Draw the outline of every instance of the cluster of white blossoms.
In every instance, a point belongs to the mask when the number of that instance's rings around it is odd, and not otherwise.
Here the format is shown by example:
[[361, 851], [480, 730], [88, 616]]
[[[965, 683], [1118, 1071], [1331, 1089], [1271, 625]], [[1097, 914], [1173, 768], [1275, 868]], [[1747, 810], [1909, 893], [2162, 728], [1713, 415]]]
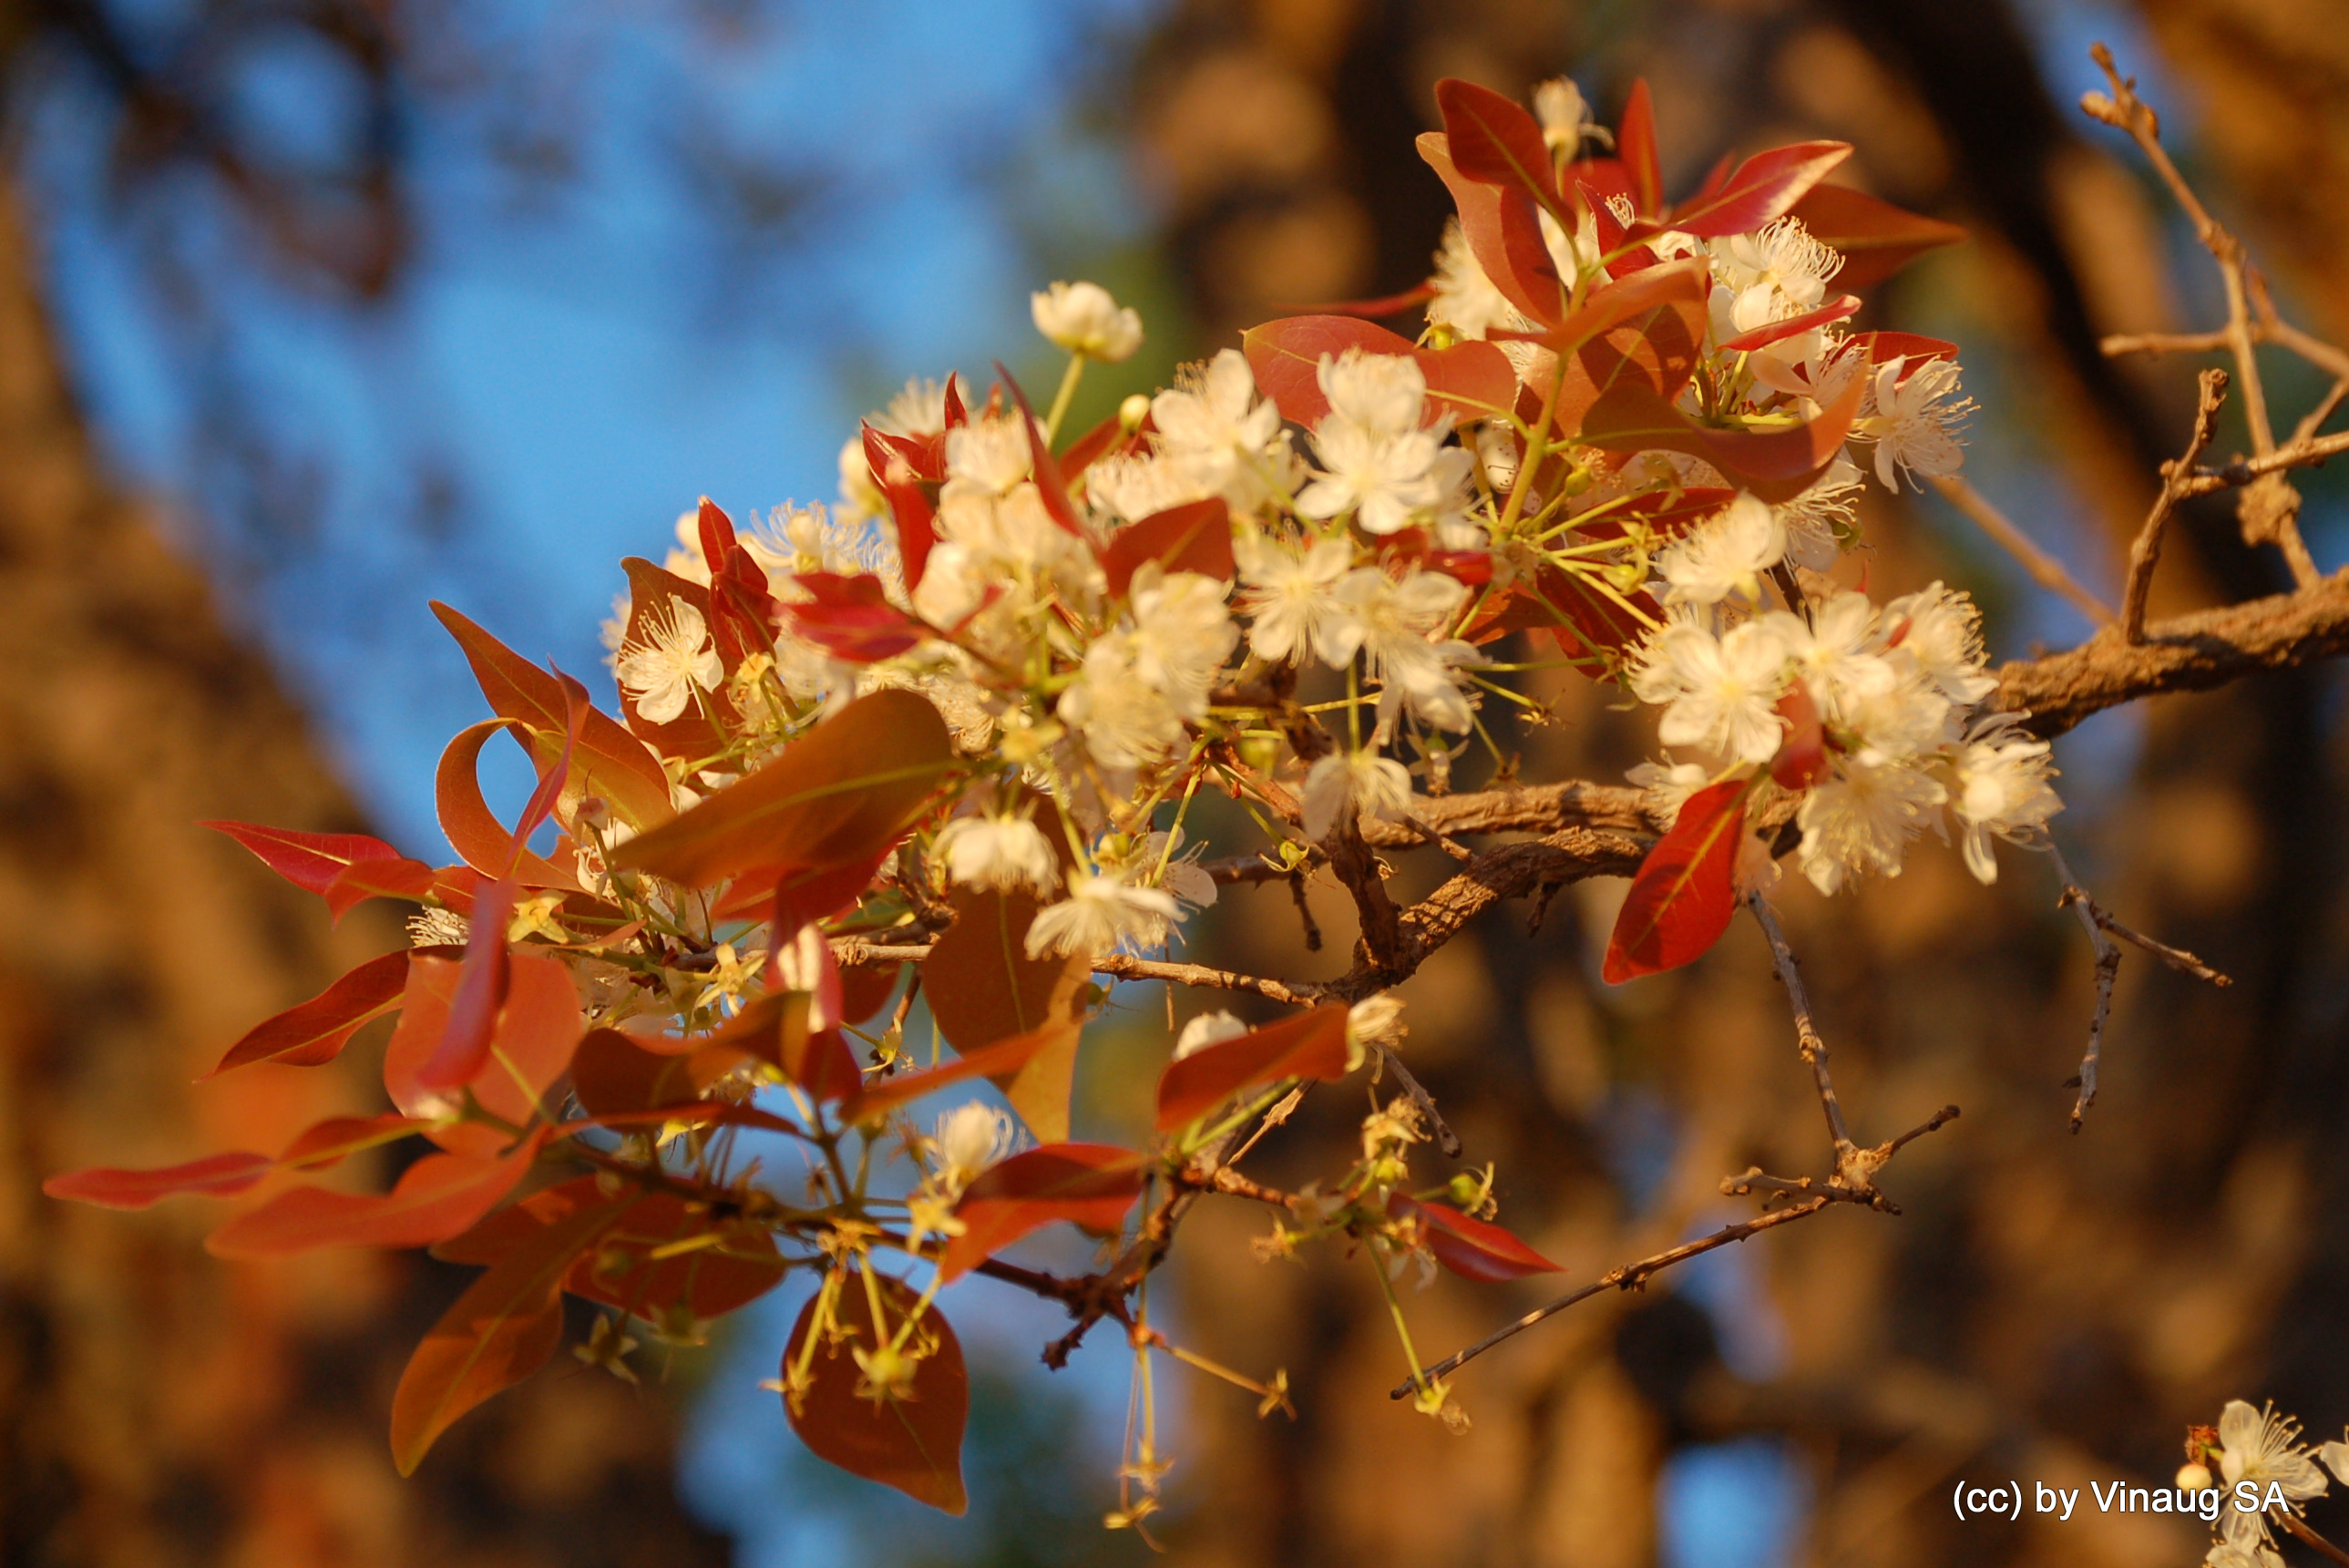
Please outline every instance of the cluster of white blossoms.
[[[1974, 874], [1993, 878], [1992, 840], [2034, 843], [2057, 809], [2047, 747], [1982, 705], [1991, 691], [1973, 605], [1939, 584], [1878, 606], [1830, 576], [1857, 535], [1856, 503], [1869, 471], [1889, 489], [1956, 469], [1966, 404], [1946, 345], [1847, 332], [1837, 253], [1782, 211], [1746, 233], [1701, 238], [1640, 219], [1647, 264], [1708, 271], [1697, 367], [1677, 407], [1712, 428], [1778, 428], [1837, 407], [1847, 444], [1795, 494], [1765, 502], [1692, 450], [1604, 451], [1531, 428], [1523, 415], [1564, 385], [1559, 355], [1485, 272], [1455, 223], [1437, 255], [1421, 349], [1366, 327], [1288, 366], [1278, 403], [1257, 379], [1268, 361], [1227, 348], [1073, 440], [1061, 426], [1084, 366], [1133, 356], [1143, 324], [1095, 284], [1057, 283], [1030, 301], [1037, 329], [1071, 356], [1050, 411], [1039, 416], [1011, 387], [916, 380], [843, 448], [838, 505], [783, 508], [740, 540], [779, 615], [772, 654], [720, 667], [710, 617], [681, 596], [621, 619], [614, 662], [624, 693], [650, 723], [723, 711], [731, 748], [712, 769], [674, 764], [681, 799], [724, 785], [857, 695], [912, 687], [938, 706], [971, 765], [958, 800], [921, 849], [938, 884], [1025, 893], [1040, 906], [1025, 937], [1037, 956], [1157, 947], [1216, 894], [1213, 878], [1174, 850], [1202, 779], [1287, 823], [1283, 866], [1360, 816], [1408, 820], [1416, 788], [1440, 788], [1500, 685], [1478, 648], [1509, 627], [1556, 623], [1570, 660], [1661, 707], [1662, 761], [1640, 770], [1666, 810], [1702, 785], [1749, 779], [1749, 821], [1772, 794], [1796, 794], [1800, 870], [1824, 892], [1869, 872], [1897, 873], [1909, 839], [1954, 825]], [[1630, 203], [1610, 195], [1567, 225], [1540, 213], [1552, 260], [1577, 299], [1621, 277]], [[1490, 339], [1520, 385], [1516, 408], [1430, 383], [1450, 346]], [[1607, 139], [1569, 82], [1536, 93], [1545, 140], [1563, 160]], [[1565, 587], [1613, 610], [1619, 634], [1603, 649], [1549, 595]], [[1326, 694], [1324, 741], [1298, 745], [1291, 692], [1309, 675]], [[707, 588], [713, 570], [689, 516], [667, 570]]]
[[2324, 1470], [2349, 1485], [2349, 1441], [2330, 1440], [2313, 1449], [2300, 1441], [2301, 1427], [2293, 1418], [2236, 1398], [2226, 1403], [2216, 1429], [2197, 1428], [2189, 1435], [2189, 1462], [2177, 1473], [2176, 1487], [2184, 1494], [2220, 1493], [2218, 1508], [2200, 1511], [2218, 1524], [2218, 1537], [2205, 1557], [2209, 1568], [2283, 1568], [2285, 1560], [2277, 1549], [2276, 1532], [2296, 1526], [2302, 1504], [2329, 1491]]

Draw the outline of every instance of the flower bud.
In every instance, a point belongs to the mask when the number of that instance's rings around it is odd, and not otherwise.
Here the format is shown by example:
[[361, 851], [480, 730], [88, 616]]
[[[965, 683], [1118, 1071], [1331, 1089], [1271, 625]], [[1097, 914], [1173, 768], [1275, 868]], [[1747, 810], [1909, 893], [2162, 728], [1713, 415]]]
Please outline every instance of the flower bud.
[[2175, 1476], [2175, 1485], [2179, 1491], [2190, 1492], [2209, 1491], [2215, 1483], [2209, 1469], [2199, 1463], [2189, 1463], [2180, 1468]]
[[1137, 430], [1150, 413], [1152, 406], [1150, 398], [1139, 393], [1129, 396], [1122, 401], [1119, 409], [1119, 419], [1122, 429], [1130, 434]]

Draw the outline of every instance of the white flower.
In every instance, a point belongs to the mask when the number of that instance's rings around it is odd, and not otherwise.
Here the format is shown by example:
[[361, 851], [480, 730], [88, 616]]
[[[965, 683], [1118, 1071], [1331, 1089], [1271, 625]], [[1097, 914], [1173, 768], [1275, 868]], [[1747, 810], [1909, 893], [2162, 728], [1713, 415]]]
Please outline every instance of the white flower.
[[1472, 727], [1471, 707], [1451, 672], [1457, 665], [1475, 663], [1481, 657], [1471, 645], [1456, 640], [1433, 641], [1467, 596], [1466, 587], [1446, 574], [1413, 570], [1399, 582], [1374, 566], [1352, 569], [1338, 585], [1337, 595], [1348, 613], [1333, 648], [1341, 663], [1358, 651], [1366, 655], [1371, 676], [1381, 684], [1378, 711], [1382, 723], [1404, 710], [1441, 729], [1457, 733]]
[[1905, 360], [1897, 357], [1878, 367], [1873, 387], [1875, 412], [1856, 423], [1854, 437], [1876, 442], [1875, 467], [1879, 480], [1889, 489], [1899, 492], [1898, 473], [1906, 472], [1913, 484], [1921, 487], [1918, 475], [1934, 477], [1953, 474], [1962, 466], [1962, 449], [1956, 436], [1974, 407], [1971, 398], [1944, 401], [1959, 389], [1960, 367], [1949, 360], [1932, 360], [1919, 366], [1903, 381], [1900, 375]]
[[1884, 609], [1885, 639], [1952, 701], [1970, 705], [1980, 701], [1996, 688], [1997, 681], [1985, 673], [1980, 612], [1965, 593], [1949, 590], [1937, 581], [1921, 591], [1894, 599]]
[[1235, 537], [1235, 554], [1244, 589], [1239, 604], [1252, 618], [1247, 635], [1254, 653], [1270, 661], [1300, 662], [1309, 655], [1335, 667], [1344, 664], [1351, 652], [1340, 653], [1348, 611], [1334, 591], [1351, 566], [1353, 552], [1344, 541], [1320, 540], [1309, 543], [1300, 558], [1289, 546], [1248, 527]]
[[[1100, 871], [1141, 885], [1154, 885], [1172, 895], [1184, 910], [1210, 907], [1218, 901], [1218, 888], [1211, 874], [1196, 863], [1206, 847], [1203, 843], [1180, 855], [1184, 832], [1179, 827], [1167, 830], [1154, 830], [1126, 841], [1124, 849], [1117, 850], [1117, 839], [1109, 839], [1096, 855]], [[1164, 941], [1169, 934], [1163, 922], [1157, 930], [1143, 936], [1145, 946]]]
[[1006, 494], [1029, 476], [1030, 466], [1030, 437], [1022, 416], [1015, 414], [974, 421], [947, 433], [945, 453], [947, 477], [941, 500], [967, 497], [996, 498]]
[[1053, 890], [1059, 880], [1058, 866], [1050, 842], [1026, 815], [990, 813], [953, 819], [938, 832], [934, 850], [946, 865], [948, 881], [957, 884], [1007, 890], [1025, 886], [1044, 893]]
[[665, 613], [658, 606], [646, 613], [642, 628], [646, 641], [625, 645], [616, 670], [618, 686], [635, 703], [639, 716], [651, 724], [665, 724], [680, 717], [693, 699], [695, 688], [712, 690], [724, 679], [723, 665], [713, 645], [701, 612], [678, 595], [671, 594]]
[[1611, 137], [1604, 129], [1594, 126], [1592, 112], [1575, 81], [1562, 77], [1540, 82], [1532, 92], [1536, 114], [1541, 123], [1546, 145], [1572, 158], [1577, 155], [1583, 139], [1597, 138], [1611, 143]]
[[1072, 284], [1055, 281], [1047, 291], [1030, 294], [1031, 315], [1038, 330], [1055, 345], [1073, 354], [1110, 363], [1121, 362], [1136, 351], [1143, 340], [1143, 324], [1139, 314], [1131, 307], [1120, 308], [1108, 292], [1096, 284], [1081, 281]]
[[950, 1193], [959, 1193], [976, 1177], [1008, 1155], [1016, 1145], [1019, 1137], [1010, 1117], [1001, 1109], [975, 1099], [939, 1116], [934, 1135], [929, 1142], [938, 1185]]
[[1665, 746], [1696, 748], [1745, 762], [1766, 762], [1778, 749], [1784, 721], [1775, 709], [1786, 686], [1786, 651], [1774, 627], [1764, 621], [1742, 624], [1720, 638], [1689, 620], [1676, 620], [1645, 644], [1631, 674], [1632, 691], [1645, 702], [1668, 705], [1658, 732]]
[[1688, 762], [1675, 763], [1642, 762], [1627, 770], [1627, 781], [1643, 791], [1643, 807], [1649, 813], [1668, 824], [1674, 822], [1689, 797], [1713, 781], [1711, 773], [1701, 765]]
[[1249, 1033], [1249, 1026], [1230, 1012], [1219, 1010], [1200, 1015], [1188, 1021], [1178, 1036], [1173, 1055], [1174, 1060], [1182, 1060], [1208, 1047]]
[[1323, 356], [1317, 369], [1317, 379], [1335, 415], [1381, 435], [1405, 435], [1420, 428], [1426, 388], [1423, 372], [1414, 358], [1402, 355], [1373, 355], [1350, 347], [1339, 356]]
[[1237, 350], [1225, 349], [1203, 365], [1186, 365], [1177, 369], [1174, 387], [1158, 393], [1149, 405], [1161, 452], [1176, 464], [1200, 495], [1221, 493], [1236, 510], [1253, 511], [1271, 495], [1267, 469], [1284, 469], [1289, 465], [1278, 406], [1256, 397], [1256, 385], [1246, 358]]
[[1522, 329], [1527, 325], [1521, 314], [1494, 284], [1470, 249], [1456, 216], [1446, 219], [1441, 244], [1434, 259], [1433, 294], [1425, 309], [1429, 322], [1449, 327], [1460, 339], [1483, 340], [1493, 327]]
[[1992, 835], [2023, 845], [2044, 839], [2046, 821], [2064, 806], [2048, 781], [2054, 771], [2050, 744], [2016, 734], [2016, 716], [2000, 713], [1978, 727], [1953, 763], [1952, 814], [1964, 825], [1961, 847], [1969, 870], [1985, 885], [1996, 881], [1997, 869], [1990, 841]]
[[1826, 284], [1844, 265], [1841, 254], [1809, 233], [1801, 220], [1787, 215], [1756, 232], [1714, 239], [1708, 245], [1713, 277], [1737, 300], [1738, 331], [1744, 331], [1814, 309], [1824, 302]]
[[1075, 680], [1061, 693], [1054, 712], [1097, 760], [1112, 769], [1138, 768], [1160, 759], [1185, 742], [1184, 718], [1163, 693], [1143, 679], [1137, 666], [1136, 639], [1130, 634], [1112, 634], [1094, 641]]
[[1154, 562], [1135, 572], [1128, 594], [1136, 629], [1132, 633], [1133, 667], [1140, 679], [1167, 697], [1175, 712], [1193, 721], [1205, 717], [1209, 690], [1239, 638], [1225, 604], [1226, 584], [1196, 572], [1166, 573]]
[[1162, 934], [1181, 913], [1174, 896], [1159, 889], [1133, 887], [1118, 877], [1079, 872], [1069, 876], [1067, 899], [1046, 907], [1034, 917], [1025, 940], [1026, 952], [1030, 958], [1064, 955], [1096, 955], [1109, 952], [1123, 940], [1151, 944], [1154, 934]]
[[1404, 356], [1369, 355], [1350, 347], [1341, 356], [1322, 357], [1317, 376], [1332, 409], [1313, 430], [1314, 448], [1323, 466], [1298, 499], [1298, 510], [1306, 517], [1328, 520], [1351, 511], [1362, 531], [1381, 536], [1401, 531], [1419, 514], [1454, 509], [1475, 460], [1469, 452], [1443, 444], [1449, 424], [1442, 419], [1424, 430], [1420, 428], [1425, 391], [1424, 377], [1415, 360]]
[[1350, 810], [1356, 815], [1367, 814], [1388, 820], [1401, 820], [1409, 812], [1412, 795], [1410, 775], [1402, 764], [1367, 749], [1360, 751], [1335, 751], [1316, 760], [1309, 770], [1301, 790], [1303, 826], [1307, 837], [1317, 842], [1327, 837]]
[[1760, 574], [1784, 559], [1786, 533], [1774, 509], [1750, 493], [1741, 493], [1720, 517], [1710, 520], [1663, 551], [1656, 561], [1656, 572], [1670, 586], [1666, 603], [1712, 605], [1734, 595], [1755, 601], [1761, 599]]
[[1136, 452], [1102, 459], [1086, 470], [1085, 488], [1088, 498], [1117, 517], [1133, 522], [1216, 493], [1221, 483], [1214, 466], [1195, 457], [1178, 457], [1164, 452]]
[[1819, 480], [1793, 500], [1775, 508], [1786, 534], [1785, 559], [1790, 565], [1815, 573], [1825, 573], [1834, 566], [1843, 551], [1845, 540], [1857, 535], [1857, 499], [1864, 482], [1859, 469], [1840, 453]]
[[1346, 1023], [1346, 1037], [1350, 1055], [1349, 1068], [1359, 1067], [1363, 1053], [1371, 1045], [1392, 1046], [1399, 1043], [1408, 1032], [1401, 1021], [1405, 1003], [1392, 992], [1379, 992], [1350, 1006]]
[[1803, 835], [1797, 856], [1802, 872], [1822, 893], [1833, 894], [1852, 876], [1873, 871], [1897, 877], [1906, 843], [1926, 824], [1928, 814], [1947, 799], [1943, 786], [1922, 770], [1869, 749], [1839, 757], [1835, 773], [1815, 784], [1805, 795], [1796, 818]]
[[406, 926], [413, 946], [463, 945], [470, 942], [471, 922], [466, 916], [448, 908], [427, 908], [409, 917]]
[[912, 377], [891, 399], [885, 409], [869, 414], [865, 422], [886, 433], [908, 438], [936, 435], [945, 429], [947, 382], [925, 377]]
[[1890, 691], [1899, 678], [1895, 666], [1878, 655], [1877, 610], [1863, 593], [1838, 592], [1813, 608], [1810, 621], [1780, 610], [1764, 618], [1774, 630], [1824, 715], [1839, 717], [1853, 709], [1863, 697]]
[[[2304, 1447], [2298, 1443], [2298, 1422], [2274, 1412], [2271, 1406], [2262, 1411], [2238, 1398], [2224, 1406], [2220, 1423], [2220, 1469], [2224, 1485], [2230, 1491], [2240, 1482], [2249, 1480], [2263, 1497], [2271, 1482], [2280, 1487], [2290, 1506], [2325, 1493], [2329, 1485]], [[2221, 1511], [2220, 1532], [2224, 1544], [2248, 1555], [2271, 1542], [2265, 1511], [2241, 1512], [2230, 1506]]]

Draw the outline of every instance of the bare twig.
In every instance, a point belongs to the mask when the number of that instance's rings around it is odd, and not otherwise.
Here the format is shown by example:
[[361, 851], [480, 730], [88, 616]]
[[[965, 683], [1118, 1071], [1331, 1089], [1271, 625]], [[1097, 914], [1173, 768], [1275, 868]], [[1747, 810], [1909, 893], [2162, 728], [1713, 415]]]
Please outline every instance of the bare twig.
[[2200, 373], [2198, 407], [2189, 442], [2181, 459], [2163, 464], [2163, 486], [2132, 547], [2120, 619], [2122, 640], [2132, 644], [2144, 641], [2144, 621], [2150, 583], [2157, 565], [2168, 521], [2177, 508], [2200, 455], [2211, 440], [2230, 378], [2223, 369], [2210, 368]]
[[1462, 1141], [1441, 1115], [1433, 1098], [1391, 1047], [1382, 1043], [1378, 1047], [1382, 1063], [1393, 1070], [1398, 1079], [1429, 1122], [1435, 1134], [1439, 1147], [1447, 1157], [1457, 1159], [1463, 1150]]
[[1963, 478], [1954, 474], [1929, 479], [1933, 488], [2023, 565], [2035, 583], [2064, 598], [2096, 624], [2110, 624], [2115, 617], [2112, 609], [2070, 574], [2061, 562], [2043, 550]]
[[1288, 982], [1217, 969], [1203, 965], [1140, 959], [1121, 954], [1110, 954], [1093, 960], [1093, 973], [1133, 980], [1155, 980], [1199, 987], [1249, 992], [1284, 1005], [1309, 1006], [1320, 999], [1330, 988], [1311, 982]]
[[2286, 1508], [2270, 1516], [2278, 1520], [2286, 1531], [2334, 1563], [2349, 1568], [2349, 1554], [2315, 1531]]
[[1816, 1028], [1807, 998], [1792, 952], [1762, 895], [1757, 892], [1748, 896], [1747, 906], [1768, 940], [1777, 976], [1786, 990], [1796, 1029], [1798, 1047], [1803, 1061], [1810, 1070], [1826, 1119], [1839, 1169], [1847, 1154], [1855, 1150], [1829, 1072], [1827, 1048]]
[[2078, 1092], [2070, 1118], [2071, 1130], [2076, 1134], [2097, 1094], [2101, 1047], [2109, 1015], [2114, 986], [2122, 954], [2095, 917], [2095, 903], [2075, 881], [2059, 851], [2050, 848], [2064, 887], [2058, 907], [2068, 905], [2077, 913], [2095, 954], [2095, 1001], [2087, 1046], [2076, 1078]]
[[[2090, 50], [2111, 88], [2110, 96], [2092, 91], [2082, 98], [2083, 111], [2129, 134], [2169, 189], [2218, 266], [2224, 287], [2229, 315], [2222, 339], [2234, 362], [2235, 375], [2257, 460], [2279, 456], [2255, 351], [2255, 342], [2274, 335], [2272, 305], [2262, 311], [2263, 322], [2256, 327], [2252, 318], [2253, 277], [2241, 242], [2210, 216], [2160, 144], [2158, 116], [2136, 95], [2134, 79], [2120, 75], [2109, 49], [2099, 42]], [[2238, 503], [2239, 521], [2247, 544], [2273, 543], [2282, 551], [2299, 587], [2309, 587], [2322, 578], [2297, 529], [2300, 495], [2280, 473], [2285, 464], [2255, 477]], [[2336, 377], [2349, 377], [2349, 362], [2333, 369]]]
[[2089, 907], [2095, 921], [2104, 930], [2137, 946], [2174, 970], [2202, 980], [2217, 987], [2225, 988], [2234, 984], [2230, 976], [2210, 966], [2189, 952], [2161, 942], [2122, 923], [2089, 900]]

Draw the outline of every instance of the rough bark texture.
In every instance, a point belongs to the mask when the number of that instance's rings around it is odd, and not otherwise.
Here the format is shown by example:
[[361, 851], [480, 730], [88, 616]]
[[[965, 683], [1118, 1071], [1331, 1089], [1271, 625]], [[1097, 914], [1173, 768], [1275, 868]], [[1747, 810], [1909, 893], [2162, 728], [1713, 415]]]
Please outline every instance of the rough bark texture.
[[547, 1375], [460, 1429], [412, 1484], [396, 1480], [384, 1435], [389, 1395], [408, 1350], [461, 1283], [462, 1271], [367, 1253], [328, 1254], [273, 1266], [222, 1264], [200, 1249], [218, 1210], [199, 1201], [128, 1215], [49, 1202], [36, 1185], [55, 1170], [90, 1163], [160, 1164], [224, 1147], [269, 1147], [317, 1115], [373, 1108], [365, 1044], [336, 1069], [252, 1069], [191, 1091], [188, 1087], [249, 1024], [321, 988], [343, 966], [402, 940], [390, 920], [364, 910], [330, 934], [323, 909], [194, 821], [222, 816], [318, 829], [356, 828], [355, 814], [261, 657], [222, 628], [201, 576], [98, 475], [42, 312], [35, 255], [14, 201], [0, 190], [0, 1561], [25, 1568], [145, 1568], [152, 1564], [717, 1563], [725, 1551], [683, 1518], [668, 1490], [672, 1417], [605, 1377]]

